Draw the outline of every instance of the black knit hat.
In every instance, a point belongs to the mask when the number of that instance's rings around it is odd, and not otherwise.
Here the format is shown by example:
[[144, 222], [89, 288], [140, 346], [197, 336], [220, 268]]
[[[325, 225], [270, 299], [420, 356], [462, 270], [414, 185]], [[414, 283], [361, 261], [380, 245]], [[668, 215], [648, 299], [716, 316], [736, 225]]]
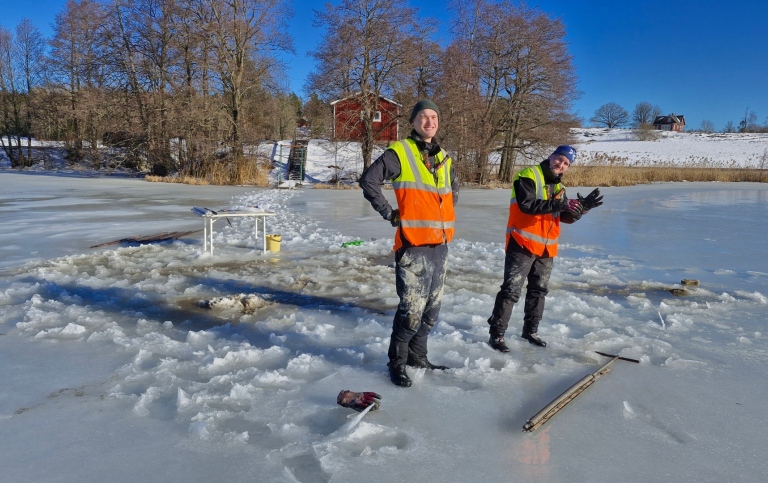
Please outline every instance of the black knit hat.
[[440, 112], [438, 106], [430, 100], [426, 99], [417, 102], [415, 105], [409, 118], [409, 121], [411, 124], [419, 112], [425, 109], [430, 109], [434, 110], [437, 114], [439, 120]]

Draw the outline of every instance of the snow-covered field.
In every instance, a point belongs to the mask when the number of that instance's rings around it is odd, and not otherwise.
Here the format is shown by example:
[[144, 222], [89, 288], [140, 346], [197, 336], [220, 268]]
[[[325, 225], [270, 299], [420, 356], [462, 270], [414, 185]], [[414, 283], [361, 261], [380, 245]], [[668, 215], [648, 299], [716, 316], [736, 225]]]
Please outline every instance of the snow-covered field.
[[[0, 464], [3, 481], [396, 481], [628, 481], [763, 481], [768, 466], [762, 453], [768, 442], [763, 406], [768, 390], [763, 382], [768, 355], [764, 325], [768, 311], [768, 267], [762, 254], [767, 229], [759, 220], [768, 200], [766, 184], [680, 183], [603, 189], [606, 204], [565, 229], [540, 332], [550, 345], [544, 350], [520, 341], [521, 309], [516, 306], [507, 339], [513, 352], [501, 355], [487, 347], [487, 320], [501, 279], [508, 190], [465, 190], [461, 194], [443, 309], [430, 341], [430, 358], [453, 369], [435, 373], [412, 370], [412, 388], [393, 387], [386, 374], [386, 348], [396, 302], [391, 249], [393, 229], [371, 209], [359, 190], [286, 190], [164, 185], [129, 179], [18, 173], [0, 170], [0, 256]], [[279, 213], [268, 220], [268, 232], [282, 234], [282, 251], [264, 254], [254, 240], [252, 220], [217, 221], [215, 255], [203, 254], [201, 236], [188, 236], [172, 243], [87, 247], [123, 237], [202, 228], [201, 219], [189, 211], [195, 204], [213, 208], [257, 205]], [[616, 362], [612, 370], [535, 433], [522, 433], [522, 424], [557, 395], [607, 361], [594, 350], [640, 359], [640, 364]], [[340, 389], [375, 391], [383, 396], [382, 410], [362, 416], [334, 403]], [[324, 182], [316, 166], [339, 165], [310, 151], [309, 176]], [[684, 278], [701, 282], [682, 297], [672, 294]], [[341, 243], [359, 239], [362, 245], [343, 248]], [[591, 187], [568, 187], [584, 194]]]
[[631, 166], [675, 166], [725, 168], [751, 168], [768, 169], [768, 133], [713, 133], [654, 131], [655, 140], [640, 141], [633, 130], [585, 128], [572, 130], [576, 140], [581, 162], [606, 162], [606, 157], [613, 158], [616, 163]]
[[[577, 161], [579, 165], [604, 165], [609, 164], [640, 167], [673, 166], [720, 168], [749, 168], [768, 169], [768, 133], [714, 133], [654, 131], [655, 140], [639, 141], [635, 131], [627, 129], [580, 128], [571, 130], [578, 153]], [[332, 143], [322, 140], [311, 140], [308, 150], [308, 174], [307, 183], [328, 182], [339, 171], [342, 177], [363, 171], [358, 145], [351, 143]], [[274, 158], [287, 163], [290, 141], [282, 141], [275, 147], [266, 145], [262, 149], [274, 152]], [[376, 151], [373, 160], [381, 152]], [[498, 157], [492, 155], [491, 162]]]

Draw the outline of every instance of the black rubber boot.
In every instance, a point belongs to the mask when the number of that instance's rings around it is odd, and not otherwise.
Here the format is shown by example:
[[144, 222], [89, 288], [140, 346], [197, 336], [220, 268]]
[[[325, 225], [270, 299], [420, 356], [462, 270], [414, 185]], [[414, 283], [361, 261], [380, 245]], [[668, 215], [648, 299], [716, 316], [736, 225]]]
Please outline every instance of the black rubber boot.
[[411, 353], [408, 357], [407, 364], [409, 366], [419, 368], [425, 368], [431, 370], [446, 370], [449, 368], [447, 366], [439, 365], [434, 365], [428, 360], [426, 356], [417, 356]]
[[547, 343], [539, 337], [537, 333], [539, 322], [537, 321], [525, 321], [521, 337], [526, 340], [530, 343], [542, 347], [546, 347]]
[[495, 337], [491, 335], [489, 340], [489, 344], [491, 348], [504, 353], [511, 352], [505, 341], [503, 336]]
[[409, 387], [413, 384], [411, 380], [407, 374], [405, 365], [392, 366], [388, 363], [390, 378], [393, 384], [403, 387]]
[[524, 334], [520, 337], [527, 340], [529, 343], [542, 347], [546, 347], [547, 345], [546, 341], [542, 340], [536, 333], [531, 333], [529, 334]]

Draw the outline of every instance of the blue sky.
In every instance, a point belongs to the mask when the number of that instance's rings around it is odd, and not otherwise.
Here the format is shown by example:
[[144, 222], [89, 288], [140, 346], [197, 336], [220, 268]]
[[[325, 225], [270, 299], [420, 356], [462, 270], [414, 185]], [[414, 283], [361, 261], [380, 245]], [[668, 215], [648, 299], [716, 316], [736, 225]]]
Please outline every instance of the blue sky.
[[[658, 106], [666, 113], [685, 114], [689, 129], [699, 129], [702, 120], [709, 119], [719, 131], [731, 120], [736, 126], [747, 110], [756, 112], [760, 125], [768, 122], [768, 37], [768, 3], [764, 0], [734, 0], [729, 2], [709, 0], [628, 1], [620, 0], [539, 0], [527, 4], [562, 20], [566, 26], [566, 37], [579, 79], [578, 86], [583, 95], [574, 105], [575, 112], [587, 121], [602, 104], [616, 102], [631, 113], [637, 103], [646, 101]], [[320, 31], [312, 26], [313, 9], [322, 8], [321, 0], [293, 0], [294, 15], [289, 30], [294, 39], [296, 54], [288, 57], [291, 89], [302, 98], [306, 76], [314, 67], [308, 52], [313, 50], [320, 39]], [[48, 37], [55, 15], [63, 9], [66, 0], [34, 0], [27, 2], [0, 0], [0, 25], [12, 31], [21, 19], [27, 17]], [[408, 0], [423, 15], [435, 18], [445, 30], [451, 28], [444, 0]]]

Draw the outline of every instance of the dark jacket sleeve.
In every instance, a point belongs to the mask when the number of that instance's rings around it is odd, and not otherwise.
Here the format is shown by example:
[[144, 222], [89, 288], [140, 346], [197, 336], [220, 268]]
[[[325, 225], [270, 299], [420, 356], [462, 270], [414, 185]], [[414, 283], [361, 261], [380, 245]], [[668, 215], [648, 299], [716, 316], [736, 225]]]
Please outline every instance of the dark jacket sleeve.
[[455, 166], [451, 163], [450, 177], [452, 190], [453, 199], [453, 203], [454, 207], [457, 205], [459, 197], [460, 185], [460, 181], [455, 169]]
[[556, 199], [540, 200], [536, 198], [536, 192], [535, 183], [531, 178], [521, 177], [514, 181], [514, 187], [517, 204], [522, 212], [529, 215], [537, 215], [542, 214], [555, 213], [563, 211], [564, 203], [563, 199]]
[[580, 219], [581, 215], [572, 213], [564, 209], [567, 200], [567, 196], [559, 199], [540, 200], [536, 199], [534, 181], [529, 178], [522, 177], [517, 179], [514, 183], [515, 193], [518, 205], [522, 212], [530, 215], [534, 215], [552, 213], [560, 213], [560, 222], [567, 224], [571, 224]]
[[359, 181], [359, 185], [363, 191], [364, 198], [369, 201], [374, 209], [385, 219], [389, 219], [391, 213], [393, 209], [385, 197], [382, 192], [381, 186], [385, 181], [393, 179], [400, 175], [400, 163], [396, 153], [388, 149], [367, 168], [363, 173]]
[[565, 209], [565, 207], [569, 198], [567, 197], [564, 191], [563, 202], [563, 208], [560, 213], [560, 222], [567, 224], [571, 224], [579, 220], [584, 212], [576, 214]]

